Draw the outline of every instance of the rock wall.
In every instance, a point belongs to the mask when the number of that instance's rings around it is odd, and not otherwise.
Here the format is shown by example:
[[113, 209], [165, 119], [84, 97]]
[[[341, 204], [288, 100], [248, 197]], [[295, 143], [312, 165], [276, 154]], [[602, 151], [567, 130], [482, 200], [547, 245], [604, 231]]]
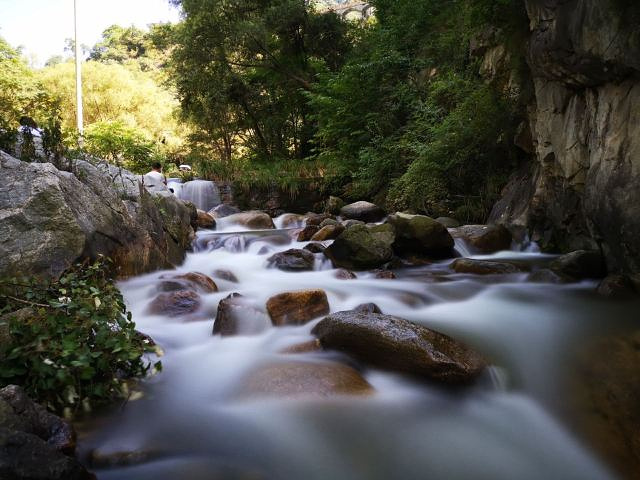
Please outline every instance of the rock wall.
[[23, 274], [56, 277], [77, 260], [105, 255], [114, 260], [120, 276], [125, 277], [179, 264], [183, 261], [186, 250], [190, 248], [194, 233], [192, 226], [195, 220], [195, 208], [178, 200], [169, 192], [148, 192], [140, 183], [135, 175], [108, 165], [97, 166], [83, 161], [74, 162], [73, 173], [59, 170], [49, 163], [26, 163], [0, 151], [0, 276]]
[[507, 225], [514, 231], [526, 231], [546, 249], [569, 250], [581, 248], [602, 248], [611, 271], [640, 272], [640, 31], [637, 20], [640, 15], [638, 4], [624, 0], [525, 0], [531, 30], [527, 58], [535, 93], [529, 107], [525, 129], [531, 132], [531, 161], [514, 175], [491, 215], [490, 221]]

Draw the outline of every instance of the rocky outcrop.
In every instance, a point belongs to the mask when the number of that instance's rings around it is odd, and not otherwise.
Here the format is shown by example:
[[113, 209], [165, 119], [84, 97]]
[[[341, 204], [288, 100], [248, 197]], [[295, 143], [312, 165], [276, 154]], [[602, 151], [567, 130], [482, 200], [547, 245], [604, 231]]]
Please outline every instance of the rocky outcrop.
[[61, 419], [49, 413], [42, 407], [32, 402], [21, 388], [16, 386], [8, 386], [0, 390], [0, 479], [21, 480], [43, 479], [52, 480], [89, 480], [94, 478], [73, 456], [75, 449], [75, 433], [70, 425]]
[[485, 366], [485, 360], [477, 353], [461, 343], [447, 336], [400, 318], [374, 313], [369, 313], [365, 310], [340, 312], [331, 315], [322, 320], [312, 331], [319, 339], [324, 348], [339, 350], [349, 354], [363, 362], [380, 368], [402, 372], [449, 384], [468, 383], [477, 377]]
[[637, 3], [612, 0], [553, 0], [549, 1], [527, 0], [526, 5], [531, 27], [528, 55], [533, 81], [533, 98], [529, 105], [527, 119], [521, 128], [531, 133], [530, 152], [532, 158], [514, 175], [501, 200], [494, 208], [490, 220], [500, 223], [521, 234], [526, 231], [545, 248], [566, 251], [582, 249], [600, 249], [604, 252], [609, 270], [628, 273], [640, 271], [640, 128], [640, 36], [637, 29], [640, 7]]
[[25, 163], [0, 152], [0, 171], [3, 181], [0, 187], [0, 275], [29, 274], [56, 277], [75, 262], [85, 258], [95, 259], [100, 255], [111, 257], [114, 261], [120, 276], [125, 277], [180, 264], [193, 239], [193, 224], [195, 220], [195, 208], [182, 202], [167, 191], [153, 193], [144, 189], [136, 175], [107, 165], [95, 165], [82, 161], [74, 162], [73, 172], [60, 171], [49, 163]]

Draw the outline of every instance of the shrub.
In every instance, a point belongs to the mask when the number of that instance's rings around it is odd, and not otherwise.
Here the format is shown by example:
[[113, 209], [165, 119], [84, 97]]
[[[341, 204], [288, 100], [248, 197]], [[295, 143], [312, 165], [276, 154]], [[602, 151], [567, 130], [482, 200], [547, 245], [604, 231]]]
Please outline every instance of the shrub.
[[[59, 279], [46, 282], [34, 279], [0, 279], [0, 323], [4, 319], [5, 339], [0, 334], [0, 381], [2, 385], [21, 384], [31, 396], [55, 411], [86, 409], [125, 397], [128, 390], [127, 383], [130, 379], [146, 375], [153, 368], [143, 354], [153, 351], [151, 342], [136, 331], [123, 299], [110, 274], [109, 261], [102, 260], [92, 264], [79, 264], [65, 272]], [[158, 361], [153, 367], [158, 370], [162, 367]]]

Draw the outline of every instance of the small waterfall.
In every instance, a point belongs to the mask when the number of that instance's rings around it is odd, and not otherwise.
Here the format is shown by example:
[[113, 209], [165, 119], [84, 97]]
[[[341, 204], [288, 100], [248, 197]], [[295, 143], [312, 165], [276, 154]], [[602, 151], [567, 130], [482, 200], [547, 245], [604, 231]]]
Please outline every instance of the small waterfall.
[[211, 181], [199, 180], [195, 180], [184, 183], [182, 187], [175, 193], [180, 199], [191, 202], [199, 209], [207, 212], [221, 203], [219, 191], [215, 183]]
[[469, 257], [473, 255], [473, 254], [470, 249], [469, 246], [465, 240], [461, 238], [454, 238], [454, 247], [455, 251], [461, 255], [463, 257]]

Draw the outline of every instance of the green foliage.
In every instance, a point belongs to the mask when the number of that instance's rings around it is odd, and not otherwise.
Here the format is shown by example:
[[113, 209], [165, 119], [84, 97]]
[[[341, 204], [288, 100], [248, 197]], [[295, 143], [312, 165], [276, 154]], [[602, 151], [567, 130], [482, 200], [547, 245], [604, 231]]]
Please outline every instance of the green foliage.
[[126, 125], [122, 122], [98, 122], [91, 125], [85, 132], [85, 148], [88, 153], [94, 156], [137, 173], [145, 173], [159, 155], [155, 150], [155, 145], [140, 130]]
[[93, 264], [76, 265], [55, 281], [43, 282], [32, 279], [4, 279], [0, 281], [0, 297], [2, 301], [0, 316], [8, 322], [9, 340], [0, 342], [0, 381], [2, 385], [21, 384], [33, 397], [53, 410], [89, 408], [126, 396], [128, 379], [146, 375], [152, 367], [143, 357], [144, 353], [153, 351], [148, 341], [137, 332], [121, 295], [110, 276], [108, 262], [100, 261]]

